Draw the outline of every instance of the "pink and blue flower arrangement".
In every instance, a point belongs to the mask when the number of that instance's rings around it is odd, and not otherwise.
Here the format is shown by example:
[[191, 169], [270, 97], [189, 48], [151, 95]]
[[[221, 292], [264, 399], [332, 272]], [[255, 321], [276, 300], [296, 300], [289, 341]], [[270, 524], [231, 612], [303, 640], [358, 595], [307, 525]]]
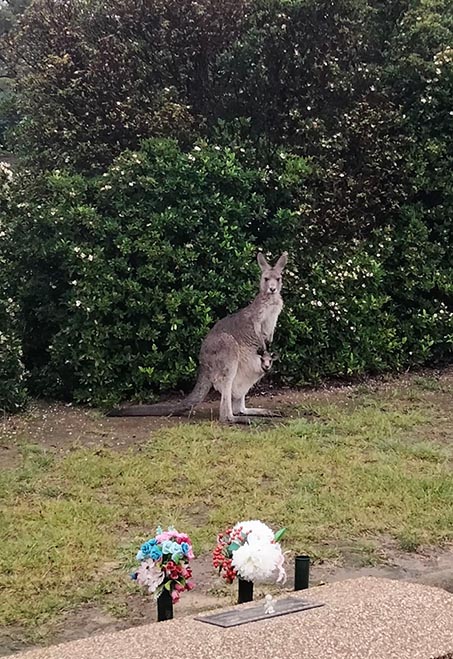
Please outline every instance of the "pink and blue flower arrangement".
[[191, 569], [188, 564], [194, 557], [192, 543], [188, 535], [179, 532], [173, 527], [169, 527], [167, 531], [163, 531], [161, 527], [157, 527], [155, 536], [142, 544], [136, 556], [136, 560], [140, 562], [140, 567], [130, 576], [140, 585], [148, 590], [157, 599], [165, 589], [170, 593], [173, 603], [178, 601], [182, 592], [192, 590], [194, 586]]

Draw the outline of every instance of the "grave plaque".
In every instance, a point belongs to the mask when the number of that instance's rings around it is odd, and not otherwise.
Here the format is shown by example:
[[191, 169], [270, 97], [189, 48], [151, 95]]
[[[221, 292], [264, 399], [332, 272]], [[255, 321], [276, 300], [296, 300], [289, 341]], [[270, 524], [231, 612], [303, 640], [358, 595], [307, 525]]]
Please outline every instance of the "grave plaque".
[[236, 626], [257, 621], [281, 616], [286, 614], [295, 613], [324, 606], [324, 603], [315, 603], [296, 598], [288, 598], [275, 601], [273, 613], [266, 613], [265, 610], [264, 602], [252, 607], [237, 609], [207, 616], [199, 616], [195, 617], [196, 620], [225, 628]]

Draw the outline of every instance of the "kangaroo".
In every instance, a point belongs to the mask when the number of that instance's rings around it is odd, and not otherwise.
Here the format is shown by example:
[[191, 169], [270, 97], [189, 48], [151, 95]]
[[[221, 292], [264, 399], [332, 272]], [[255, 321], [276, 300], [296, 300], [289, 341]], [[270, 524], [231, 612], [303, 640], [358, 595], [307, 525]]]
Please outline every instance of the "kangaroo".
[[274, 362], [278, 359], [278, 355], [275, 353], [269, 353], [269, 351], [263, 348], [260, 348], [257, 353], [260, 357], [260, 379], [268, 372], [270, 371], [272, 367]]
[[272, 342], [278, 318], [283, 308], [283, 301], [280, 293], [282, 286], [282, 273], [287, 262], [288, 255], [285, 251], [272, 268], [262, 253], [258, 253], [257, 259], [261, 270], [260, 289], [258, 294], [247, 307], [218, 321], [205, 337], [200, 350], [198, 378], [194, 388], [188, 396], [178, 403], [159, 403], [152, 405], [140, 405], [112, 410], [107, 416], [159, 416], [176, 414], [190, 411], [204, 400], [212, 387], [221, 394], [219, 420], [225, 423], [250, 423], [254, 416], [280, 416], [268, 409], [245, 407], [245, 397], [250, 389], [263, 376], [263, 367], [262, 356]]

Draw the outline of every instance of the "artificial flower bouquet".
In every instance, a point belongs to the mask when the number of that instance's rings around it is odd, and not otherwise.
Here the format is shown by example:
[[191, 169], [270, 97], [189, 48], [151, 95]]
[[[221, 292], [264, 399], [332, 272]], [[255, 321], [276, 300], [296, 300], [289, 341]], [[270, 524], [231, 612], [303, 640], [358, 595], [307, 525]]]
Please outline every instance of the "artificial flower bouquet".
[[169, 527], [167, 531], [163, 531], [161, 527], [157, 527], [156, 536], [143, 543], [136, 556], [136, 560], [140, 561], [140, 566], [131, 576], [140, 585], [147, 588], [148, 592], [153, 593], [156, 600], [165, 589], [171, 594], [173, 604], [178, 601], [182, 592], [193, 589], [194, 584], [191, 580], [192, 573], [189, 563], [194, 557], [191, 540], [186, 534], [180, 533], [173, 527]]
[[267, 525], [257, 520], [240, 522], [233, 527], [218, 535], [217, 545], [213, 553], [213, 564], [227, 583], [232, 583], [237, 576], [245, 581], [256, 582], [266, 581], [276, 577], [277, 583], [284, 583], [286, 579], [286, 574], [283, 567], [284, 557], [279, 541], [286, 530], [281, 528], [276, 534]]

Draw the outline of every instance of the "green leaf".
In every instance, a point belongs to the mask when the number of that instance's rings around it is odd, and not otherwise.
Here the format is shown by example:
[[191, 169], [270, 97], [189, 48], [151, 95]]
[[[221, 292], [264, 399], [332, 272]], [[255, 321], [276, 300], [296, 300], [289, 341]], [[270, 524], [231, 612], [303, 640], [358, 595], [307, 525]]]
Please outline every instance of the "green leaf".
[[275, 542], [279, 542], [285, 533], [287, 529], [284, 527], [282, 528], [274, 534], [274, 538]]
[[240, 546], [238, 543], [234, 542], [228, 546], [229, 551], [232, 552], [237, 550]]

